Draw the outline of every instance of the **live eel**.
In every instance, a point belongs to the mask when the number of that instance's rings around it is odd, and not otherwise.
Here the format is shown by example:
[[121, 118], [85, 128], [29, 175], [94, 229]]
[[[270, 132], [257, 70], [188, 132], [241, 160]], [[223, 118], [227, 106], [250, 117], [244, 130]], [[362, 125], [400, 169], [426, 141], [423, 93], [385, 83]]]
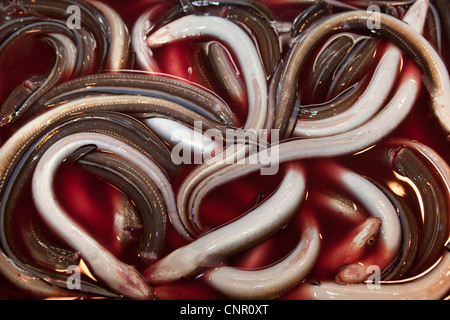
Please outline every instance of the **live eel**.
[[[307, 56], [315, 51], [320, 40], [333, 33], [344, 28], [354, 30], [371, 31], [368, 27], [368, 23], [373, 17], [371, 12], [361, 11], [351, 11], [336, 14], [322, 22], [320, 22], [308, 31], [308, 37], [302, 38], [302, 41], [296, 41], [290, 53], [290, 57], [281, 77], [278, 89], [278, 111], [275, 122], [275, 127], [280, 129], [282, 137], [290, 136], [299, 111], [296, 106], [296, 94], [299, 74], [303, 68]], [[413, 58], [424, 74], [424, 82], [432, 98], [434, 111], [441, 124], [446, 131], [450, 133], [450, 78], [444, 63], [439, 55], [428, 41], [407, 24], [381, 12], [379, 16], [380, 27], [374, 31], [391, 40]]]
[[271, 197], [238, 219], [214, 230], [206, 234], [187, 245], [174, 251], [144, 271], [143, 274], [150, 283], [157, 283], [178, 280], [193, 274], [207, 267], [212, 267], [225, 257], [243, 250], [254, 244], [266, 238], [284, 226], [296, 213], [305, 196], [305, 179], [303, 169], [293, 165], [287, 172], [279, 187]]
[[[66, 137], [53, 144], [43, 155], [34, 171], [32, 184], [33, 198], [40, 213], [44, 220], [74, 248], [78, 250], [97, 276], [102, 279], [114, 290], [119, 293], [135, 299], [146, 299], [151, 298], [152, 294], [151, 290], [144, 278], [132, 267], [120, 261], [107, 251], [93, 238], [81, 229], [65, 212], [55, 200], [54, 190], [52, 184], [54, 174], [61, 162], [78, 149], [87, 145], [94, 145], [99, 149], [119, 154], [142, 170], [155, 169], [155, 165], [138, 151], [117, 139], [99, 133], [78, 133]], [[166, 190], [161, 190], [163, 194], [171, 186], [166, 186]]]

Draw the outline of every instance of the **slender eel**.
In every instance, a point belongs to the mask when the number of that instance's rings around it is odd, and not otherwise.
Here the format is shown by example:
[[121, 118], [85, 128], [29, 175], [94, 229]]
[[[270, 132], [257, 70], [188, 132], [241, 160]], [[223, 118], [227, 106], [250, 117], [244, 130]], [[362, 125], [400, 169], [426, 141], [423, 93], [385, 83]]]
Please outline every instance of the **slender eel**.
[[53, 177], [59, 165], [69, 156], [78, 149], [87, 145], [94, 145], [99, 149], [118, 154], [144, 170], [154, 167], [153, 163], [139, 152], [118, 140], [105, 135], [94, 133], [80, 133], [69, 136], [58, 141], [49, 148], [40, 160], [33, 175], [32, 187], [33, 197], [39, 212], [45, 221], [74, 248], [78, 250], [97, 276], [103, 280], [114, 290], [131, 298], [146, 299], [152, 297], [150, 288], [140, 274], [132, 267], [120, 261], [108, 252], [93, 238], [81, 229], [67, 214], [55, 200], [56, 198], [52, 185]]
[[[249, 110], [247, 118], [243, 128], [250, 133], [257, 134], [259, 129], [263, 128], [266, 120], [267, 102], [267, 85], [263, 68], [259, 55], [253, 43], [247, 34], [239, 27], [233, 23], [222, 18], [209, 16], [186, 16], [175, 21], [159, 29], [146, 40], [150, 46], [156, 46], [188, 36], [196, 36], [207, 35], [219, 38], [230, 47], [232, 52], [236, 55], [239, 65], [244, 75], [247, 89], [248, 104]], [[248, 146], [241, 146], [232, 155], [227, 154], [224, 158], [223, 154], [219, 155], [219, 161], [214, 161], [214, 165], [201, 165], [194, 170], [201, 171], [205, 174], [217, 170], [227, 165], [227, 160], [230, 156], [234, 159], [243, 157], [248, 151]], [[189, 222], [191, 219], [189, 215], [179, 215], [185, 220], [184, 224], [187, 230], [181, 231], [183, 235], [190, 234], [197, 234], [195, 225], [190, 229]], [[178, 196], [183, 198], [183, 194], [179, 191]]]
[[[13, 172], [3, 193], [1, 204], [1, 239], [3, 248], [10, 258], [18, 265], [57, 286], [67, 287], [64, 278], [52, 273], [46, 273], [26, 263], [11, 241], [11, 224], [14, 209], [22, 194], [24, 188], [28, 186], [33, 172], [43, 153], [55, 142], [68, 135], [81, 132], [94, 132], [106, 134], [126, 142], [156, 162], [171, 162], [169, 153], [158, 139], [138, 121], [123, 114], [107, 112], [72, 116], [64, 122], [52, 128], [49, 132], [45, 132], [28, 150], [15, 167]], [[142, 258], [152, 258], [160, 252], [162, 244], [162, 240], [165, 236], [165, 216], [166, 209], [159, 191], [149, 176], [117, 159], [109, 159], [107, 155], [99, 158], [87, 153], [81, 161], [97, 173], [103, 168], [100, 173], [104, 176], [108, 173], [116, 173], [118, 177], [113, 182], [118, 182], [117, 186], [127, 187], [128, 194], [139, 205], [144, 223], [144, 235], [140, 249]], [[55, 258], [41, 262], [46, 265], [59, 263], [64, 248], [48, 247], [44, 239], [38, 239], [36, 231], [33, 238], [29, 238], [29, 244], [33, 249], [42, 251], [41, 257]], [[81, 286], [83, 291], [98, 295], [112, 295], [103, 289], [83, 282]], [[105, 158], [112, 165], [108, 169], [104, 168]]]
[[31, 105], [58, 83], [72, 76], [79, 59], [75, 43], [82, 41], [73, 37], [71, 31], [66, 28], [64, 24], [53, 20], [48, 20], [30, 23], [10, 35], [0, 46], [0, 53], [14, 41], [30, 34], [35, 35], [51, 33], [43, 39], [55, 50], [55, 62], [49, 74], [40, 76], [38, 81], [27, 80], [20, 86], [13, 91], [8, 98], [2, 105], [0, 125], [4, 125], [14, 122], [29, 110]]
[[426, 300], [424, 299], [434, 300], [441, 299], [447, 295], [450, 288], [450, 252], [444, 250], [443, 256], [429, 269], [417, 276], [403, 280], [382, 282], [376, 287], [370, 286], [375, 284], [365, 284], [341, 285], [331, 282], [322, 282], [317, 284], [304, 283], [293, 295], [308, 299], [331, 300], [396, 300], [402, 299], [419, 300]]
[[292, 28], [291, 37], [294, 38], [303, 33], [316, 22], [332, 13], [332, 5], [324, 1], [315, 1], [315, 3], [311, 5], [308, 9], [304, 10], [301, 14], [296, 17], [293, 23]]
[[[107, 111], [118, 111], [130, 113], [134, 113], [151, 112], [157, 115], [164, 115], [172, 119], [177, 114], [182, 119], [187, 116], [186, 122], [193, 121], [189, 114], [189, 110], [184, 110], [176, 104], [172, 104], [168, 101], [154, 98], [122, 95], [124, 96], [103, 96], [87, 98], [71, 101], [49, 110], [41, 115], [33, 119], [21, 128], [5, 142], [3, 146], [0, 150], [0, 156], [4, 161], [0, 161], [1, 165], [1, 175], [0, 186], [3, 191], [6, 185], [7, 180], [11, 174], [14, 166], [32, 142], [43, 132], [53, 125], [56, 125], [74, 113], [81, 112], [109, 110]], [[162, 192], [168, 207], [168, 212], [174, 224], [179, 221], [178, 212], [169, 183], [164, 175], [160, 175], [159, 179], [162, 186], [168, 186], [163, 188]], [[158, 174], [162, 169], [158, 168], [159, 169], [152, 173]], [[199, 118], [201, 122], [205, 118]]]
[[[431, 148], [419, 142], [403, 139], [396, 139], [391, 141], [393, 143], [399, 145], [403, 145], [413, 150], [422, 156], [429, 161], [429, 162], [439, 175], [441, 180], [443, 184], [443, 188], [445, 194], [446, 204], [450, 203], [450, 169], [446, 161], [435, 151]], [[445, 242], [447, 249], [450, 243], [450, 236], [449, 234]], [[450, 230], [450, 219], [447, 215], [447, 227], [446, 225], [447, 230]], [[450, 211], [447, 206], [448, 214]]]
[[82, 77], [68, 81], [58, 86], [46, 95], [33, 106], [35, 114], [39, 112], [43, 109], [50, 107], [60, 102], [65, 102], [91, 94], [131, 94], [152, 96], [178, 103], [184, 107], [225, 125], [233, 126], [236, 120], [234, 115], [227, 104], [219, 97], [211, 92], [206, 91], [192, 83], [169, 77], [161, 76], [150, 76], [146, 74], [132, 73], [113, 73], [109, 74], [98, 74]]
[[54, 37], [56, 33], [67, 36], [73, 41], [76, 48], [76, 64], [74, 72], [74, 76], [77, 76], [86, 72], [91, 69], [92, 56], [94, 55], [95, 45], [93, 42], [95, 42], [90, 33], [84, 29], [71, 29], [63, 22], [57, 19], [45, 19], [40, 15], [35, 16], [27, 16], [18, 18], [3, 24], [0, 30], [0, 42], [3, 46], [8, 44], [8, 42], [16, 40], [20, 37], [26, 35], [40, 34], [42, 33]]
[[329, 88], [327, 98], [332, 99], [358, 81], [370, 69], [371, 63], [374, 59], [377, 49], [377, 41], [371, 37], [358, 37], [355, 44], [353, 45], [345, 59], [340, 64], [337, 69]]
[[[75, 69], [76, 49], [70, 39], [64, 35], [60, 34], [53, 34], [50, 36], [45, 38], [45, 41], [51, 45], [55, 50], [56, 60], [49, 74], [45, 76], [45, 80], [39, 82], [36, 88], [33, 90], [34, 85], [30, 85], [30, 80], [26, 80], [23, 84], [14, 90], [3, 104], [1, 110], [2, 116], [0, 120], [0, 125], [4, 125], [9, 123], [13, 123], [20, 117], [25, 114], [31, 105], [35, 102], [43, 95], [60, 82], [70, 77]], [[26, 96], [24, 97], [24, 90]]]
[[245, 105], [244, 99], [246, 99], [245, 87], [242, 82], [239, 72], [233, 62], [230, 54], [224, 46], [218, 42], [209, 42], [206, 48], [209, 64], [213, 73], [217, 79], [220, 86], [233, 103], [237, 105]]
[[44, 16], [56, 19], [61, 20], [65, 23], [67, 20], [67, 10], [75, 6], [77, 7], [80, 13], [80, 26], [86, 28], [91, 35], [92, 33], [99, 55], [89, 55], [89, 57], [92, 62], [93, 70], [100, 70], [106, 62], [109, 49], [109, 41], [110, 27], [107, 23], [108, 21], [99, 10], [87, 3], [75, 0], [22, 0], [20, 3], [20, 7], [24, 9], [25, 12], [40, 16]]
[[[335, 116], [325, 119], [306, 121], [299, 119], [295, 127], [293, 135], [300, 137], [314, 137], [327, 136], [346, 131], [356, 127], [360, 125], [372, 117], [383, 105], [388, 98], [397, 76], [397, 70], [399, 70], [401, 63], [401, 53], [397, 47], [390, 45], [386, 50], [381, 59], [368, 86], [364, 92], [354, 104], [345, 111]], [[425, 21], [428, 6], [423, 3], [425, 2], [417, 1], [406, 14], [403, 20], [411, 26], [416, 32], [422, 32]]]
[[319, 88], [328, 88], [338, 65], [347, 54], [357, 38], [356, 35], [348, 33], [342, 33], [330, 38], [324, 45], [317, 55], [314, 61], [312, 71], [311, 82], [313, 86], [312, 96], [317, 92], [323, 92]]
[[[447, 226], [447, 230], [446, 240], [441, 250], [442, 255], [433, 265], [423, 272], [405, 279], [379, 282], [380, 287], [374, 289], [366, 284], [358, 284], [350, 286], [343, 286], [329, 282], [323, 282], [317, 285], [305, 284], [300, 287], [296, 294], [304, 298], [317, 299], [379, 299], [383, 300], [390, 299], [409, 299], [413, 300], [424, 299], [441, 299], [447, 296], [450, 289], [450, 250], [448, 249], [450, 242], [450, 235], [447, 233], [450, 228], [450, 210], [447, 209], [446, 213]], [[446, 202], [450, 201], [450, 169], [446, 161], [431, 148], [419, 142], [402, 139], [395, 139], [390, 142], [395, 146], [403, 145], [417, 152], [430, 161], [430, 163], [440, 176], [444, 185]]]
[[312, 120], [319, 120], [329, 118], [337, 115], [345, 111], [353, 105], [355, 104], [358, 99], [364, 91], [367, 82], [370, 80], [368, 76], [364, 76], [359, 82], [353, 85], [334, 98], [329, 101], [322, 103], [315, 104], [303, 105], [300, 111], [298, 123], [301, 120], [311, 119]]
[[323, 137], [350, 130], [359, 126], [371, 118], [377, 111], [381, 109], [388, 98], [397, 76], [401, 60], [401, 53], [396, 47], [391, 46], [382, 58], [375, 71], [374, 75], [365, 91], [351, 107], [339, 114], [329, 118], [317, 120], [308, 120], [298, 119], [292, 136], [301, 137]]
[[255, 40], [258, 49], [261, 54], [261, 58], [266, 72], [267, 78], [273, 73], [274, 69], [281, 57], [281, 50], [279, 41], [277, 35], [271, 25], [261, 15], [253, 13], [251, 10], [246, 10], [246, 7], [233, 6], [227, 10], [225, 18], [239, 25], [243, 25], [245, 30], [249, 30], [251, 35]]
[[217, 265], [222, 259], [245, 249], [266, 238], [283, 227], [296, 214], [305, 194], [305, 181], [303, 169], [298, 167], [292, 167], [288, 171], [280, 186], [272, 196], [255, 208], [237, 220], [216, 229], [202, 236], [189, 244], [174, 251], [144, 271], [143, 274], [150, 283], [159, 283], [178, 280], [193, 274], [203, 269]]
[[148, 34], [156, 27], [159, 15], [161, 15], [161, 10], [166, 9], [166, 4], [158, 4], [160, 5], [153, 6], [149, 9], [137, 19], [133, 27], [131, 36], [132, 38], [131, 42], [133, 51], [136, 55], [136, 61], [137, 67], [145, 71], [159, 73], [160, 69], [156, 61], [153, 56], [153, 52], [151, 50], [146, 44], [146, 39]]
[[436, 260], [446, 239], [447, 215], [448, 210], [445, 202], [445, 198], [440, 186], [423, 162], [409, 148], [402, 148], [395, 152], [392, 162], [394, 170], [397, 172], [400, 179], [409, 181], [416, 187], [413, 189], [418, 191], [417, 195], [423, 221], [423, 230], [421, 237], [414, 269], [410, 272], [415, 273], [420, 271], [426, 263]]
[[157, 47], [173, 41], [187, 37], [200, 36], [210, 36], [218, 38], [229, 46], [236, 57], [243, 74], [247, 88], [249, 114], [246, 122], [244, 126], [244, 130], [257, 130], [263, 127], [265, 121], [267, 106], [267, 84], [262, 64], [254, 44], [247, 34], [239, 27], [235, 24], [223, 18], [210, 16], [199, 16], [189, 15], [174, 21], [156, 31], [147, 38], [147, 44], [151, 47]]
[[275, 264], [258, 270], [245, 270], [232, 267], [218, 267], [207, 272], [206, 275], [209, 284], [218, 291], [233, 299], [273, 299], [278, 297], [303, 282], [313, 268], [319, 254], [321, 241], [319, 232], [316, 225], [312, 222], [308, 222], [302, 228], [300, 241], [290, 254]]
[[98, 1], [89, 1], [88, 3], [94, 6], [101, 11], [108, 21], [109, 23], [111, 32], [110, 37], [110, 43], [108, 55], [105, 67], [106, 68], [112, 71], [118, 71], [127, 67], [129, 62], [130, 40], [128, 30], [121, 17], [112, 8], [105, 4]]
[[77, 51], [76, 66], [76, 70], [81, 69], [83, 64], [90, 65], [89, 59], [93, 52], [86, 52], [85, 43], [83, 39], [83, 33], [69, 29], [65, 23], [59, 20], [53, 19], [46, 19], [32, 17], [24, 18], [19, 20], [15, 23], [12, 22], [8, 24], [9, 28], [2, 29], [1, 37], [3, 38], [0, 47], [0, 51], [3, 50], [13, 42], [23, 37], [26, 37], [32, 35], [37, 35], [54, 36], [54, 34], [59, 34], [67, 36], [73, 41]]
[[[312, 75], [311, 79], [313, 91], [307, 95], [313, 97], [318, 94], [319, 97], [326, 94], [326, 100], [332, 99], [359, 81], [369, 68], [374, 57], [377, 47], [377, 41], [372, 37], [354, 34], [355, 33], [344, 32], [331, 37], [324, 45], [315, 58], [312, 69]], [[308, 90], [306, 86], [303, 90]]]
[[[152, 261], [158, 258], [162, 251], [165, 239], [167, 222], [166, 209], [163, 198], [157, 186], [148, 174], [134, 167], [127, 162], [119, 158], [107, 153], [102, 153], [94, 152], [84, 156], [77, 161], [84, 166], [90, 171], [104, 178], [111, 183], [119, 188], [123, 192], [128, 195], [141, 214], [143, 221], [143, 231], [141, 243], [139, 250], [139, 256], [145, 261]], [[125, 232], [128, 230], [119, 230], [119, 232]]]
[[[200, 100], [200, 104], [169, 93], [164, 91], [149, 89], [143, 89], [131, 87], [123, 87], [108, 85], [110, 86], [99, 86], [77, 89], [66, 93], [51, 100], [47, 101], [46, 106], [51, 108], [55, 106], [64, 104], [68, 101], [79, 100], [85, 97], [118, 96], [128, 96], [143, 97], [143, 99], [156, 99], [169, 105], [176, 106], [183, 109], [178, 111], [170, 118], [175, 118], [187, 122], [193, 122], [188, 120], [189, 118], [204, 122], [205, 127], [212, 128], [227, 128], [222, 124], [228, 122], [219, 114], [215, 114], [203, 108], [205, 102]], [[135, 118], [148, 118], [152, 111], [150, 107], [148, 112], [134, 113]], [[167, 112], [166, 117], [171, 117]], [[179, 116], [184, 115], [184, 117]]]
[[[296, 96], [298, 79], [299, 74], [303, 68], [306, 60], [305, 58], [315, 51], [320, 40], [339, 30], [345, 29], [369, 31], [368, 27], [373, 16], [371, 12], [361, 11], [351, 11], [334, 15], [325, 21], [317, 24], [308, 31], [308, 36], [295, 43], [291, 51], [290, 58], [282, 75], [278, 91], [279, 95], [278, 105], [279, 112], [275, 122], [275, 127], [281, 129], [281, 135], [287, 134], [289, 136], [294, 126], [288, 123], [296, 120], [296, 108], [297, 100]], [[378, 33], [392, 41], [410, 55], [423, 72], [425, 84], [432, 98], [434, 112], [445, 130], [450, 132], [450, 78], [444, 63], [439, 55], [428, 41], [407, 24], [386, 14], [380, 13], [379, 17], [380, 27], [376, 29]]]
[[[356, 173], [330, 162], [326, 162], [321, 167], [325, 172], [343, 188], [349, 191], [367, 210], [372, 216], [379, 219], [381, 223], [380, 240], [383, 246], [383, 257], [377, 263], [381, 270], [391, 264], [398, 254], [401, 243], [401, 228], [400, 221], [398, 217], [396, 209], [392, 204], [389, 198], [375, 185], [362, 176]], [[337, 276], [342, 282], [357, 281], [366, 280], [364, 279], [354, 279], [354, 275], [344, 270], [348, 267], [343, 267]]]
[[[158, 97], [123, 94], [121, 95], [99, 95], [87, 96], [87, 98], [75, 99], [70, 102], [59, 104], [58, 107], [71, 106], [85, 103], [103, 107], [97, 110], [119, 110], [123, 112], [131, 114], [138, 118], [164, 117], [170, 119], [176, 120], [189, 125], [193, 126], [196, 121], [201, 122], [206, 129], [216, 129], [220, 131], [226, 130], [225, 127], [194, 111], [184, 108], [182, 104]], [[118, 107], [122, 104], [122, 108]]]
[[398, 280], [403, 278], [407, 275], [410, 275], [417, 254], [417, 250], [419, 243], [419, 232], [420, 234], [418, 223], [412, 210], [404, 200], [394, 192], [385, 186], [378, 184], [377, 185], [389, 198], [397, 210], [402, 228], [402, 242], [401, 251], [397, 259], [395, 259], [391, 265], [382, 272], [381, 279], [384, 280]]
[[[367, 123], [356, 129], [330, 137], [284, 141], [263, 151], [271, 155], [269, 159], [271, 165], [299, 159], [320, 158], [349, 154], [362, 150], [376, 143], [383, 137], [395, 129], [410, 111], [417, 95], [418, 89], [418, 75], [413, 73], [406, 76], [393, 99], [387, 104], [385, 108]], [[194, 172], [186, 178], [180, 188], [177, 200], [180, 215], [190, 215], [197, 212], [201, 201], [208, 192], [216, 187], [236, 178], [267, 167], [267, 163], [260, 161], [263, 150], [247, 157], [245, 165], [237, 163], [232, 166], [220, 168], [216, 171], [205, 173], [204, 171]]]

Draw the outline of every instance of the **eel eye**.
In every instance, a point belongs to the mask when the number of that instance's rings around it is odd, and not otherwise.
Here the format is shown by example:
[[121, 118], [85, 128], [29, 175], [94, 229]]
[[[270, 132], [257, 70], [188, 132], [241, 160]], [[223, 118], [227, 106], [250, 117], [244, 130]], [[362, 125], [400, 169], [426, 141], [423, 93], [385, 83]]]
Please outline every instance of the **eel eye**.
[[370, 237], [366, 242], [367, 246], [373, 246], [375, 242], [375, 238], [374, 237]]

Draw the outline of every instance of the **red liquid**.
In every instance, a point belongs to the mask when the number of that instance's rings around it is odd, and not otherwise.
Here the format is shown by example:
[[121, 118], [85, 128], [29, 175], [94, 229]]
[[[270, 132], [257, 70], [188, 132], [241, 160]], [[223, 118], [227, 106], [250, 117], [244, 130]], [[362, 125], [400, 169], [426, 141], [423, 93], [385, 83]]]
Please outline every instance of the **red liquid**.
[[[355, 228], [357, 224], [341, 218], [334, 213], [317, 207], [314, 202], [314, 193], [333, 189], [338, 192], [342, 192], [330, 183], [317, 169], [316, 160], [301, 161], [307, 172], [308, 197], [304, 202], [296, 217], [282, 230], [257, 246], [224, 260], [225, 264], [248, 268], [260, 268], [277, 262], [293, 249], [301, 237], [300, 217], [311, 210], [319, 226], [323, 238], [321, 255], [316, 267], [309, 276], [309, 280], [332, 280], [337, 270], [335, 266], [330, 266], [334, 251], [341, 238]], [[114, 207], [121, 192], [95, 176], [84, 172], [78, 165], [67, 165], [61, 169], [55, 179], [55, 188], [60, 202], [78, 224], [91, 234], [106, 248], [125, 262], [143, 267], [136, 254], [138, 242], [126, 247], [120, 247], [112, 231]], [[283, 165], [276, 176], [262, 176], [257, 173], [229, 183], [216, 189], [205, 198], [200, 207], [200, 220], [207, 230], [217, 228], [251, 210], [262, 194], [262, 202], [273, 193], [283, 178]], [[4, 101], [10, 91], [32, 75], [46, 73], [51, 68], [54, 56], [49, 46], [37, 39], [30, 41], [22, 41], [0, 58], [0, 101]], [[434, 149], [445, 159], [450, 159], [448, 141], [431, 110], [428, 93], [423, 87], [411, 115], [388, 137], [413, 139], [423, 143]], [[155, 56], [163, 72], [204, 84], [191, 70], [195, 67], [190, 59], [197, 42], [189, 40], [175, 43], [155, 50]], [[381, 164], [384, 160], [380, 157], [386, 148], [381, 141], [378, 146], [358, 155], [333, 159], [348, 168], [382, 184], [395, 179], [390, 168]], [[163, 299], [219, 299], [224, 298], [205, 283], [202, 275], [155, 287], [156, 297]], [[113, 1], [104, 1], [118, 11], [131, 31], [135, 21], [150, 4], [146, 1]], [[26, 248], [20, 226], [29, 215], [38, 217], [29, 190], [23, 194], [24, 201], [17, 206], [15, 237], [19, 247]], [[306, 6], [283, 5], [282, 1], [261, 1], [271, 7], [280, 21], [292, 21]], [[188, 243], [169, 226], [163, 256]], [[7, 280], [0, 277], [0, 298], [34, 298], [26, 292], [18, 292], [8, 284]], [[247, 108], [232, 106], [241, 123], [245, 122]], [[2, 143], [15, 130], [14, 125], [0, 130]], [[171, 177], [175, 190], [189, 170], [188, 167], [182, 175]], [[367, 251], [366, 255], [375, 255], [384, 249], [376, 245]], [[65, 241], [52, 234], [55, 241], [63, 245]], [[24, 248], [23, 256], [27, 259], [32, 259]]]

